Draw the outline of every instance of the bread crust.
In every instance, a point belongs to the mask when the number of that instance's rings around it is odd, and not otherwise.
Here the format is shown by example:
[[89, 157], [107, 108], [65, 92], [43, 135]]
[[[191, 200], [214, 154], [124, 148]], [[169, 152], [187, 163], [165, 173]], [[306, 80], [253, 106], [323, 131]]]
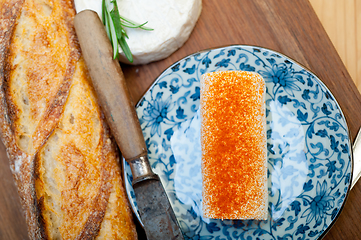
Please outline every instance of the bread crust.
[[0, 134], [7, 151], [11, 169], [16, 183], [26, 219], [30, 239], [136, 239], [137, 235], [122, 182], [117, 148], [100, 109], [78, 44], [73, 24], [75, 12], [73, 2], [69, 0], [1, 0], [0, 8]]

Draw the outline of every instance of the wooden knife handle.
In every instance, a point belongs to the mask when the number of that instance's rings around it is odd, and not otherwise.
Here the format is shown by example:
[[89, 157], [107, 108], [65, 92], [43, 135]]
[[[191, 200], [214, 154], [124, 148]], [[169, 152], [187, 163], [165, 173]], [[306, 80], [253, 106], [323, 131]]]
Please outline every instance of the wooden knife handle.
[[138, 118], [125, 81], [124, 76], [118, 61], [113, 59], [113, 49], [106, 33], [105, 28], [98, 16], [96, 12], [90, 10], [86, 10], [77, 14], [74, 20], [74, 24], [84, 58], [90, 74], [94, 88], [97, 94], [98, 100], [117, 143], [124, 158], [129, 161], [147, 154], [146, 146]]

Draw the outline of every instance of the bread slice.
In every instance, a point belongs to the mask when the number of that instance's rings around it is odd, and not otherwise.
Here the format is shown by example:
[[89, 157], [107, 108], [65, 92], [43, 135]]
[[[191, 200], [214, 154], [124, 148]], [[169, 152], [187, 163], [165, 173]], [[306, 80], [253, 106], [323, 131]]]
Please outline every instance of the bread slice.
[[138, 239], [122, 180], [118, 151], [98, 104], [77, 40], [73, 26], [74, 10], [73, 1], [53, 0], [5, 0], [0, 3], [1, 14], [0, 33], [0, 120], [1, 138], [7, 150], [11, 168], [18, 190], [28, 226], [30, 239]]
[[257, 73], [241, 71], [218, 71], [218, 72], [203, 74], [201, 80], [201, 97], [200, 101], [201, 121], [202, 172], [203, 184], [202, 195], [203, 213], [205, 218], [228, 219], [266, 219], [268, 202], [267, 187], [267, 164], [265, 118], [265, 84], [263, 78]]

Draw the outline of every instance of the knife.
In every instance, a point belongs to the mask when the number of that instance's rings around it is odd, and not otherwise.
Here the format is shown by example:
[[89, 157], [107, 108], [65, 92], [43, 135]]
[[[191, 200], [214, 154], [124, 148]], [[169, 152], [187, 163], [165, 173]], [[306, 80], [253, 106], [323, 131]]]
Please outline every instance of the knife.
[[125, 160], [129, 163], [132, 171], [133, 179], [132, 183], [134, 190], [141, 219], [148, 239], [153, 240], [172, 239], [176, 240], [180, 239], [184, 239], [174, 213], [159, 177], [152, 170], [148, 160], [147, 149], [143, 136], [139, 121], [132, 101], [120, 66], [118, 61], [112, 58], [113, 50], [103, 25], [96, 12], [89, 10], [85, 10], [78, 13], [75, 17], [74, 24], [84, 59], [88, 68], [91, 79], [101, 107], [104, 113], [113, 135]]
[[357, 135], [357, 136], [353, 145], [353, 159], [354, 163], [353, 170], [353, 174], [351, 188], [352, 189], [357, 182], [361, 176], [361, 127]]

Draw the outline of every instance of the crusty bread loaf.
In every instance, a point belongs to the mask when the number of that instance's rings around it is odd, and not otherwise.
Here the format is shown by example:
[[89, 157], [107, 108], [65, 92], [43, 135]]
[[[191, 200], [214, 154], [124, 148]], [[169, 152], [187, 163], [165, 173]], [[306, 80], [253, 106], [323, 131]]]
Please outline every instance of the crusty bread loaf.
[[268, 202], [267, 183], [267, 161], [265, 119], [265, 83], [262, 77], [257, 73], [241, 71], [219, 71], [202, 75], [201, 82], [201, 97], [200, 101], [201, 125], [202, 169], [203, 186], [202, 195], [203, 200], [202, 204], [204, 216], [208, 218], [227, 219], [266, 219]]
[[122, 182], [117, 149], [100, 109], [84, 63], [73, 27], [74, 9], [72, 0], [1, 0], [0, 5], [0, 87], [0, 120], [1, 138], [7, 150], [11, 167], [22, 203], [31, 239], [136, 239], [137, 235]]

